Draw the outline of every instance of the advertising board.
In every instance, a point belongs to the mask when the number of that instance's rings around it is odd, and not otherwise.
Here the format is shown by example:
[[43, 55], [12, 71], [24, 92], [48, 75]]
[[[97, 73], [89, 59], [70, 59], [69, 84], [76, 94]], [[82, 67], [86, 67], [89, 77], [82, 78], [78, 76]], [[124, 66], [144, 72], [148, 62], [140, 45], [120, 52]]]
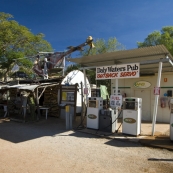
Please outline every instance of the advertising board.
[[125, 64], [115, 65], [99, 67], [96, 68], [96, 78], [97, 80], [102, 79], [107, 79], [124, 78], [138, 78], [140, 73], [140, 70], [139, 63], [132, 63], [128, 64]]

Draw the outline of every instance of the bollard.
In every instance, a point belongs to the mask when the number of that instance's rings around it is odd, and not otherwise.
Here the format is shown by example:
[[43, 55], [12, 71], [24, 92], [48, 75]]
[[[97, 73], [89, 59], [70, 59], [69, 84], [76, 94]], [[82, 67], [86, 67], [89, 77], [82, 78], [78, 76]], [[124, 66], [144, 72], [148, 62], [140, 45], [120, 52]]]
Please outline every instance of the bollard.
[[72, 128], [72, 114], [70, 114], [69, 119], [69, 124], [71, 130]]
[[69, 130], [69, 110], [70, 106], [66, 105], [65, 109], [66, 113], [66, 130]]

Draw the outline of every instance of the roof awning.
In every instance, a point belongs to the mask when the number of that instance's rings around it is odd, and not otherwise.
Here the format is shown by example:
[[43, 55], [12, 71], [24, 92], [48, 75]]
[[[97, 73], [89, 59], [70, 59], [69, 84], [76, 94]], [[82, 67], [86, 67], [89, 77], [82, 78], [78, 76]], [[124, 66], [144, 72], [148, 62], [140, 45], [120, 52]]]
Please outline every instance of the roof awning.
[[92, 68], [100, 66], [106, 66], [120, 64], [139, 63], [140, 63], [140, 70], [141, 74], [156, 73], [158, 72], [159, 62], [163, 62], [162, 71], [163, 72], [169, 72], [173, 71], [173, 58], [171, 54], [169, 52], [164, 45], [156, 45], [158, 46], [154, 46], [139, 48], [135, 49], [118, 51], [114, 52], [101, 54], [89, 56], [87, 56], [79, 58], [75, 58], [67, 59], [71, 62], [72, 62], [80, 64], [84, 67]]
[[20, 85], [7, 86], [3, 88], [5, 88], [9, 89], [7, 88], [11, 89], [16, 88], [20, 90], [26, 90], [35, 91], [33, 90], [39, 86], [40, 85], [31, 85], [21, 84], [23, 85], [18, 84]]
[[0, 86], [0, 89], [12, 89], [16, 88], [20, 90], [26, 90], [33, 91], [37, 88], [42, 88], [51, 87], [55, 85], [59, 85], [58, 84], [45, 83], [38, 85], [36, 84], [32, 85], [28, 84], [23, 84], [8, 86], [10, 85]]

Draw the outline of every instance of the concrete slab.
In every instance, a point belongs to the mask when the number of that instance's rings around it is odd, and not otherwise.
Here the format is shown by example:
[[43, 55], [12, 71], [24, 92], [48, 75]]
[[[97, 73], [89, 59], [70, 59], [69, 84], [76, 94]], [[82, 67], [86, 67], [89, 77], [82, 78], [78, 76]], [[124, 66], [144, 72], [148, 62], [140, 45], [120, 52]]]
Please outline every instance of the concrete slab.
[[173, 151], [173, 140], [172, 142], [168, 136], [167, 137], [165, 136], [159, 136], [157, 137], [146, 137], [144, 138], [139, 140], [139, 144], [140, 143], [143, 145], [151, 147], [165, 149]]
[[154, 136], [151, 136], [152, 130], [152, 122], [149, 122], [143, 121], [141, 125], [141, 133], [138, 137], [125, 134], [122, 133], [121, 119], [118, 123], [118, 127], [120, 127], [118, 131], [118, 133], [110, 133], [93, 129], [89, 129], [85, 128], [78, 130], [84, 133], [87, 133], [99, 136], [99, 137], [103, 137], [118, 140], [125, 141], [127, 140], [133, 142], [138, 142], [143, 145], [150, 147], [157, 148], [165, 149], [173, 151], [173, 141], [170, 140], [170, 125], [167, 123], [158, 123], [158, 121], [155, 125], [155, 131]]

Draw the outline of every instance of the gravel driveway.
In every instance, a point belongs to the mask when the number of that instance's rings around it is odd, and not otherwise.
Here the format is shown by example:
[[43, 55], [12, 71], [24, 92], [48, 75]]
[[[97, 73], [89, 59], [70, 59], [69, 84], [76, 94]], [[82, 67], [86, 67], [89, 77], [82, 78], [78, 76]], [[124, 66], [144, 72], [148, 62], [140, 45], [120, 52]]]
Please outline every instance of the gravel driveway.
[[173, 173], [173, 152], [167, 150], [144, 147], [138, 143], [127, 141], [105, 139], [93, 135], [82, 133], [78, 131], [65, 131], [65, 124], [64, 120], [52, 117], [49, 117], [47, 121], [44, 119], [38, 122], [21, 123], [0, 119], [0, 164], [1, 162], [0, 171], [2, 173], [67, 173], [107, 173], [138, 173], [142, 172], [157, 173]]

